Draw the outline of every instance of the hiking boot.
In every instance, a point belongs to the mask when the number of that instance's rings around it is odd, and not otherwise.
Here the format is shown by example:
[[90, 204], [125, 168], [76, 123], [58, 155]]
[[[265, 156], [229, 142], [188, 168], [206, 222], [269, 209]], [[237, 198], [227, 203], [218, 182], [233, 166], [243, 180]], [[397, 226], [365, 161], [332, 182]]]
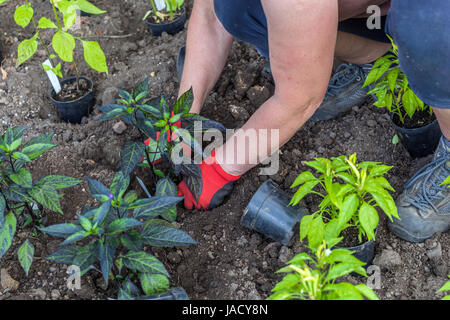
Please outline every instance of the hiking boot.
[[445, 137], [442, 136], [432, 161], [423, 167], [405, 184], [403, 193], [397, 199], [396, 203], [400, 220], [394, 218], [394, 222], [388, 221], [388, 227], [391, 232], [402, 239], [413, 242], [422, 242], [427, 239], [432, 237], [436, 232], [445, 232], [449, 230], [450, 226], [450, 196], [448, 186], [440, 186], [450, 173], [450, 148], [447, 144]]
[[347, 64], [343, 63], [337, 68], [335, 73], [331, 77], [324, 99], [322, 103], [310, 119], [313, 122], [332, 119], [350, 110], [354, 106], [362, 104], [367, 99], [367, 92], [371, 89], [368, 87], [362, 88], [366, 77], [372, 66], [371, 64], [358, 65], [354, 64]]

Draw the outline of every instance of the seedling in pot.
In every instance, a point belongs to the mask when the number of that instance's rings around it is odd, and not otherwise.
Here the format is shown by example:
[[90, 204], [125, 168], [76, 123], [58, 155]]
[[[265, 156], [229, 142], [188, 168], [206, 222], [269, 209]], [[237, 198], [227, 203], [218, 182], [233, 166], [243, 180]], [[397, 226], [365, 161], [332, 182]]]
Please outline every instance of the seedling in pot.
[[272, 290], [273, 294], [267, 300], [350, 300], [362, 300], [366, 299], [373, 300], [378, 300], [378, 298], [371, 288], [364, 284], [353, 285], [352, 283], [340, 281], [336, 283], [340, 278], [353, 272], [361, 275], [367, 277], [366, 271], [363, 267], [365, 264], [353, 256], [351, 251], [344, 249], [333, 249], [322, 239], [319, 246], [310, 248], [312, 251], [312, 255], [305, 252], [300, 253], [288, 262], [287, 266], [277, 271], [277, 273], [288, 273]]
[[150, 5], [151, 3], [152, 10], [147, 11], [142, 20], [144, 21], [148, 19], [148, 17], [152, 14], [156, 21], [158, 23], [165, 20], [169, 20], [169, 21], [174, 19], [174, 13], [177, 12], [181, 11], [182, 7], [184, 3], [184, 0], [164, 0], [165, 9], [166, 13], [163, 13], [162, 10], [158, 10], [158, 8], [156, 5], [155, 0], [150, 0]]
[[[317, 211], [310, 215], [304, 217], [301, 221], [301, 228], [300, 239], [308, 238], [309, 245], [313, 248], [319, 247], [324, 238], [331, 248], [342, 239], [341, 235], [342, 231], [350, 227], [357, 228], [359, 242], [363, 242], [363, 236], [369, 240], [375, 239], [375, 230], [378, 225], [379, 219], [377, 207], [386, 214], [389, 219], [399, 218], [395, 203], [389, 191], [395, 191], [384, 176], [392, 167], [375, 162], [357, 162], [356, 153], [349, 156], [334, 157], [330, 159], [322, 158], [317, 158], [313, 161], [305, 162], [319, 174], [317, 178], [311, 171], [306, 171], [300, 174], [290, 188], [298, 188], [291, 201], [291, 205], [297, 205], [307, 194], [314, 194], [320, 196], [322, 200]], [[315, 191], [315, 187], [320, 187], [320, 191]]]
[[[18, 65], [22, 64], [33, 56], [37, 50], [39, 42], [45, 50], [48, 58], [52, 61], [58, 58], [61, 61], [73, 64], [76, 74], [77, 89], [79, 92], [79, 82], [80, 76], [78, 65], [74, 59], [74, 52], [77, 40], [82, 44], [84, 52], [84, 58], [87, 64], [93, 69], [99, 72], [108, 73], [105, 55], [97, 41], [85, 40], [85, 37], [75, 35], [70, 32], [70, 28], [74, 25], [78, 10], [94, 14], [101, 14], [106, 11], [101, 10], [86, 0], [49, 0], [54, 14], [53, 21], [46, 17], [41, 17], [38, 22], [36, 21], [33, 8], [28, 0], [25, 3], [17, 8], [14, 14], [14, 19], [17, 24], [24, 28], [32, 23], [34, 30], [34, 34], [30, 39], [26, 39], [21, 42], [18, 47]], [[51, 71], [56, 75], [61, 78], [63, 77], [61, 70], [61, 62], [57, 62], [56, 66], [52, 67], [47, 64], [43, 64], [44, 71]], [[41, 33], [45, 31], [53, 31], [51, 47], [44, 40]], [[62, 22], [60, 16], [62, 16]]]
[[145, 295], [163, 292], [169, 288], [169, 274], [164, 265], [151, 254], [144, 250], [144, 245], [160, 247], [171, 247], [191, 245], [197, 243], [188, 234], [174, 227], [168, 222], [157, 217], [162, 217], [183, 198], [174, 196], [156, 196], [139, 199], [136, 191], [128, 190], [131, 178], [119, 171], [115, 176], [109, 188], [99, 181], [87, 178], [91, 194], [100, 204], [95, 207], [86, 207], [77, 215], [78, 219], [71, 223], [59, 224], [40, 229], [47, 234], [65, 239], [61, 244], [61, 248], [47, 257], [51, 261], [79, 266], [82, 276], [91, 269], [99, 270], [102, 274], [106, 284], [111, 280], [115, 281], [118, 289], [126, 285], [128, 279], [138, 280]]
[[380, 108], [387, 108], [389, 112], [397, 116], [403, 126], [407, 115], [411, 120], [413, 116], [417, 111], [426, 111], [431, 115], [433, 112], [430, 106], [424, 104], [411, 89], [409, 85], [408, 80], [400, 68], [398, 56], [398, 48], [391, 39], [393, 48], [390, 50], [390, 54], [383, 56], [376, 60], [364, 83], [363, 87], [369, 86], [374, 87], [367, 94], [376, 96], [377, 100], [373, 105]]
[[[0, 143], [0, 259], [10, 247], [18, 225], [23, 228], [27, 227], [31, 228], [30, 234], [35, 236], [38, 230], [46, 220], [45, 209], [63, 214], [60, 203], [61, 194], [56, 190], [77, 186], [81, 181], [74, 178], [58, 175], [50, 175], [35, 179], [27, 168], [35, 159], [56, 146], [52, 143], [53, 133], [47, 134], [33, 138], [22, 145], [23, 135], [27, 127], [10, 128], [1, 136]], [[34, 258], [34, 247], [30, 239], [26, 239], [18, 250], [18, 259], [27, 276]]]
[[[154, 163], [161, 158], [170, 165], [170, 172], [166, 175], [174, 181], [182, 175], [186, 178], [187, 184], [193, 194], [198, 198], [201, 192], [201, 173], [199, 167], [191, 162], [191, 157], [198, 158], [204, 156], [202, 146], [193, 136], [209, 129], [226, 130], [221, 124], [196, 114], [189, 113], [194, 98], [192, 88], [182, 94], [173, 106], [169, 106], [163, 96], [157, 103], [147, 98], [149, 93], [148, 80], [147, 78], [131, 93], [123, 90], [119, 90], [120, 99], [117, 100], [118, 104], [112, 104], [99, 107], [101, 111], [105, 113], [98, 121], [120, 118], [127, 123], [135, 126], [141, 134], [141, 141], [137, 142], [127, 141], [121, 151], [121, 169], [124, 174], [130, 174], [137, 165], [147, 167], [159, 177], [166, 177], [163, 172], [154, 168]], [[148, 140], [148, 146], [142, 141]]]

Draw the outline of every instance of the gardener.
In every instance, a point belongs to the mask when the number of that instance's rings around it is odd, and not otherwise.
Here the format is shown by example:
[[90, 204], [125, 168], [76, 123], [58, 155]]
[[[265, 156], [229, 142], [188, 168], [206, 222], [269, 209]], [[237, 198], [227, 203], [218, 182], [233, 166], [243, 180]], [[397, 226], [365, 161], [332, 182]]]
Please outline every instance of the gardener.
[[[382, 30], [369, 30], [366, 26], [366, 19], [348, 19], [364, 16], [368, 5], [379, 4], [383, 15], [389, 10], [386, 29], [398, 45], [401, 68], [405, 72], [414, 91], [425, 103], [432, 106], [441, 128], [443, 135], [433, 161], [424, 167], [406, 184], [403, 192], [396, 201], [401, 219], [389, 224], [390, 230], [399, 237], [411, 241], [423, 241], [437, 232], [448, 231], [450, 224], [450, 200], [448, 190], [439, 184], [449, 175], [448, 161], [450, 146], [450, 114], [450, 28], [449, 22], [450, 3], [437, 0], [393, 0], [389, 9], [389, 1], [349, 0], [282, 0], [201, 0], [195, 1], [189, 25], [186, 48], [186, 56], [180, 88], [181, 93], [193, 86], [195, 99], [191, 112], [199, 113], [206, 97], [218, 79], [226, 61], [234, 37], [254, 45], [261, 54], [269, 58], [276, 89], [274, 95], [260, 107], [237, 133], [200, 165], [203, 182], [202, 193], [197, 203], [183, 181], [179, 186], [179, 194], [184, 196], [185, 208], [209, 209], [220, 205], [224, 198], [231, 190], [232, 184], [264, 157], [259, 151], [236, 150], [236, 143], [247, 129], [279, 129], [279, 147], [286, 143], [313, 114], [317, 120], [332, 118], [348, 110], [355, 102], [361, 93], [359, 89], [366, 74], [362, 65], [373, 61], [387, 52], [390, 47]], [[351, 64], [338, 68], [338, 72], [330, 79], [334, 56]], [[244, 154], [246, 161], [245, 165], [236, 161], [238, 154]]]

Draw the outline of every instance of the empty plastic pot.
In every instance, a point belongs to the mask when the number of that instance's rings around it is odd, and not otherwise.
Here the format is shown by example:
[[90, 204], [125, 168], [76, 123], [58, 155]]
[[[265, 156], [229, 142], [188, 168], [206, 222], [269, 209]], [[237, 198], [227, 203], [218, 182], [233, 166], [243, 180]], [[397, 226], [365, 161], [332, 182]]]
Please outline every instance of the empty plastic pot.
[[298, 206], [289, 206], [290, 199], [279, 187], [275, 182], [270, 179], [262, 184], [250, 201], [245, 210], [241, 220], [241, 225], [261, 233], [270, 238], [285, 245], [290, 244], [294, 231], [295, 225], [300, 221], [302, 217], [308, 213], [306, 209]]

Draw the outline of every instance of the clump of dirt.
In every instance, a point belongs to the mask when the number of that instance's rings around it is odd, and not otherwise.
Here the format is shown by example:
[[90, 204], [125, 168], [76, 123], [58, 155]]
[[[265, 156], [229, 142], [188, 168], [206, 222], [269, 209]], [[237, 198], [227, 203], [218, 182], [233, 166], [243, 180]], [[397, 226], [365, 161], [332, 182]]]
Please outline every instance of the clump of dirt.
[[[165, 264], [171, 275], [171, 286], [183, 286], [191, 299], [265, 299], [282, 276], [274, 273], [296, 254], [306, 250], [304, 245], [298, 241], [298, 229], [292, 245], [284, 246], [241, 226], [240, 221], [244, 209], [260, 185], [270, 177], [290, 196], [295, 191], [288, 188], [300, 172], [309, 169], [304, 163], [318, 157], [329, 157], [357, 153], [359, 161], [378, 161], [394, 166], [387, 178], [395, 189], [394, 199], [399, 195], [405, 182], [431, 158], [412, 160], [403, 147], [398, 145], [395, 150], [391, 142], [395, 132], [388, 114], [368, 102], [355, 107], [348, 113], [336, 119], [317, 123], [307, 122], [279, 152], [279, 172], [271, 176], [261, 175], [257, 166], [235, 183], [234, 190], [222, 206], [208, 212], [190, 211], [179, 206], [176, 225], [187, 232], [200, 243], [196, 246], [175, 248], [147, 248]], [[138, 131], [126, 125], [123, 132], [112, 129], [120, 121], [95, 122], [101, 116], [97, 108], [77, 126], [60, 121], [48, 97], [50, 86], [40, 65], [46, 58], [45, 51], [40, 49], [32, 60], [16, 67], [17, 47], [20, 41], [33, 35], [31, 26], [24, 29], [15, 25], [12, 15], [15, 6], [14, 2], [8, 2], [0, 10], [7, 13], [0, 21], [0, 28], [4, 43], [3, 52], [5, 59], [3, 67], [9, 76], [0, 80], [0, 130], [5, 131], [8, 126], [26, 125], [30, 127], [25, 136], [24, 140], [53, 130], [57, 146], [30, 166], [35, 179], [46, 174], [61, 174], [83, 179], [87, 176], [109, 184], [118, 168], [120, 149], [126, 140], [140, 140]], [[103, 15], [83, 18], [80, 33], [95, 35], [106, 53], [109, 69], [109, 75], [96, 73], [81, 61], [78, 66], [82, 74], [94, 80], [97, 104], [114, 103], [118, 88], [129, 90], [148, 76], [152, 96], [165, 96], [175, 100], [178, 86], [176, 59], [179, 48], [185, 43], [186, 30], [174, 36], [153, 37], [139, 17], [149, 8], [146, 0], [105, 1], [99, 0], [94, 3], [108, 12]], [[398, 239], [387, 230], [385, 216], [381, 215], [375, 246], [375, 255], [381, 271], [381, 287], [375, 291], [381, 299], [439, 299], [444, 294], [435, 292], [447, 281], [450, 241], [448, 233], [438, 234], [425, 243], [411, 243]], [[81, 290], [70, 291], [67, 286], [67, 266], [48, 262], [46, 256], [57, 249], [61, 240], [41, 234], [30, 239], [36, 248], [35, 259], [27, 278], [17, 260], [17, 249], [29, 234], [29, 229], [19, 229], [10, 249], [0, 260], [0, 269], [6, 271], [18, 284], [15, 291], [0, 289], [0, 299], [103, 299], [117, 296], [113, 286], [105, 288], [100, 272], [91, 269], [82, 279]], [[274, 86], [260, 75], [266, 61], [253, 48], [235, 40], [225, 69], [207, 101], [201, 114], [224, 124], [228, 128], [239, 128], [274, 91]], [[76, 212], [86, 205], [94, 205], [87, 191], [87, 182], [64, 191], [65, 195], [61, 200], [64, 214], [48, 213], [48, 224], [74, 221]], [[46, 2], [32, 1], [36, 11], [50, 16], [51, 12]], [[300, 204], [311, 212], [315, 210], [315, 199], [308, 195]], [[75, 75], [69, 64], [63, 64], [62, 72], [66, 77]], [[361, 283], [361, 278], [347, 277], [348, 281]], [[82, 52], [76, 51], [75, 60], [82, 61]], [[192, 6], [192, 1], [187, 1], [188, 17]], [[48, 34], [43, 33], [45, 41], [52, 41]], [[385, 257], [396, 257], [394, 262]]]

